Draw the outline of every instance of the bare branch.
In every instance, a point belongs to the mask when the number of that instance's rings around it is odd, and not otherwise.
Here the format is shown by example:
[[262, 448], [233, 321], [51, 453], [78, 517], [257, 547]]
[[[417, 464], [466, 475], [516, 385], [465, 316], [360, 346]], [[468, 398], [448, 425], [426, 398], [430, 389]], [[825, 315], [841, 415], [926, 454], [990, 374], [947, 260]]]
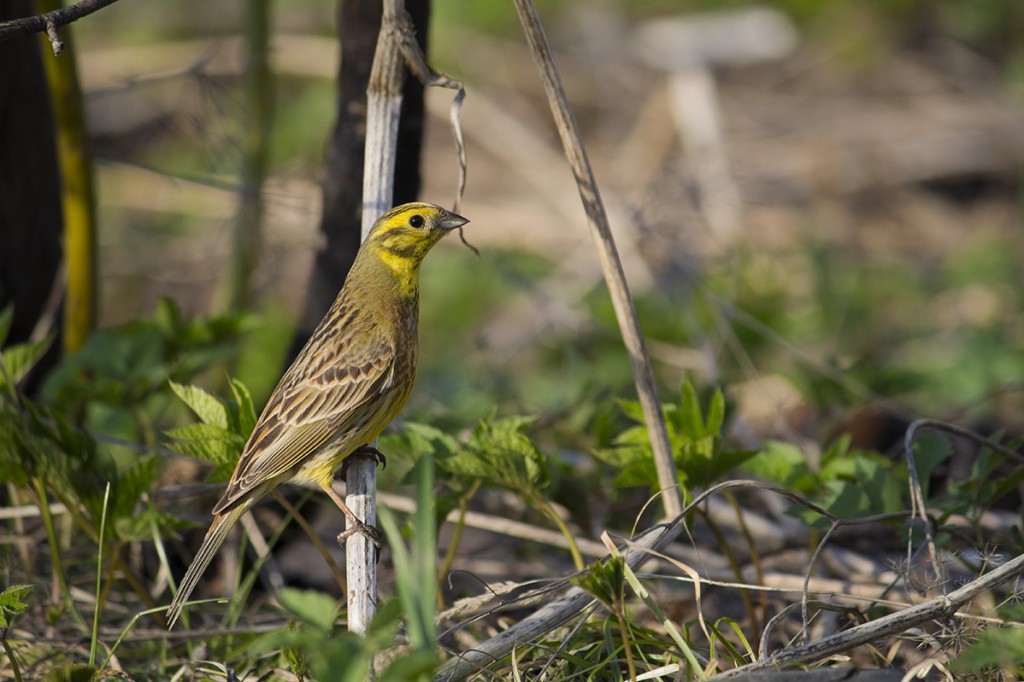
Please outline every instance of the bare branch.
[[744, 675], [757, 670], [773, 670], [786, 664], [809, 663], [886, 636], [896, 634], [930, 620], [952, 617], [962, 606], [979, 595], [1003, 584], [1024, 573], [1024, 554], [952, 592], [849, 629], [798, 648], [783, 651], [754, 663], [738, 667], [714, 676], [709, 680], [721, 680]]
[[72, 5], [43, 14], [0, 22], [0, 41], [19, 35], [30, 33], [45, 32], [50, 40], [55, 56], [60, 56], [63, 46], [59, 38], [57, 29], [95, 12], [117, 1], [118, 0], [83, 0]]

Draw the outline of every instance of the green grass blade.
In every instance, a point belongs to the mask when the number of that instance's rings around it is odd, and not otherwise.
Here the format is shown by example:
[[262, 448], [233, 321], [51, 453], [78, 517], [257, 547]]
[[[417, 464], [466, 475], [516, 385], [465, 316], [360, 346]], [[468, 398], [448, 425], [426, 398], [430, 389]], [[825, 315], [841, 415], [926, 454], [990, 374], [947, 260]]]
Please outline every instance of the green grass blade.
[[105, 530], [110, 492], [110, 484], [108, 480], [105, 487], [99, 533], [99, 540], [97, 552], [97, 569], [95, 595], [95, 602], [92, 626], [90, 637], [89, 667], [95, 666], [98, 643], [98, 635], [101, 605], [101, 598], [103, 567], [103, 558], [105, 542]]

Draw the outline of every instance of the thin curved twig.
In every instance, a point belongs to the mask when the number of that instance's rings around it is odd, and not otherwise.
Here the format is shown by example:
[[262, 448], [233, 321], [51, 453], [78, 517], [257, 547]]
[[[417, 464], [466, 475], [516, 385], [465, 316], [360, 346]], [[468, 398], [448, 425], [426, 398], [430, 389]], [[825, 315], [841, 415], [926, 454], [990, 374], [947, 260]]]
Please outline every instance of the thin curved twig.
[[[946, 432], [964, 438], [991, 449], [1019, 462], [1024, 462], [1024, 455], [995, 441], [958, 426], [944, 421], [924, 418], [913, 421], [906, 430], [904, 441], [904, 453], [908, 468], [913, 518], [919, 513], [921, 520], [924, 525], [926, 544], [937, 582], [942, 583], [945, 577], [942, 573], [942, 564], [939, 560], [932, 527], [928, 514], [922, 486], [919, 477], [913, 455], [913, 449], [918, 431], [927, 428]], [[908, 536], [908, 562], [913, 553]]]
[[801, 647], [783, 651], [753, 663], [737, 667], [709, 678], [710, 682], [738, 677], [760, 670], [774, 670], [783, 666], [816, 661], [885, 636], [896, 634], [926, 621], [952, 617], [965, 604], [981, 594], [1024, 574], [1024, 555], [1021, 555], [947, 595], [943, 595], [838, 633]]

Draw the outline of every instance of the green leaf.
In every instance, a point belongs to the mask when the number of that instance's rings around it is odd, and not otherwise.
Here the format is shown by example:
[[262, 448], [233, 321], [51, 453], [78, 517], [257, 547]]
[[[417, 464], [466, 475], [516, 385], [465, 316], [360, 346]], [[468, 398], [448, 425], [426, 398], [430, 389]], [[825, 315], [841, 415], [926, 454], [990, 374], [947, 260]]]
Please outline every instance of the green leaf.
[[183, 529], [196, 526], [196, 524], [182, 519], [172, 513], [164, 512], [150, 508], [144, 508], [139, 513], [113, 520], [114, 532], [119, 539], [127, 542], [153, 539], [154, 528], [162, 535], [173, 535]]
[[168, 430], [167, 435], [173, 439], [168, 445], [176, 451], [187, 456], [215, 464], [215, 468], [208, 474], [208, 481], [215, 482], [226, 480], [231, 476], [245, 443], [245, 437], [233, 431], [209, 424], [191, 424]]
[[181, 314], [179, 306], [173, 299], [166, 297], [160, 297], [157, 301], [153, 316], [154, 324], [167, 336], [173, 336], [177, 334], [181, 327]]
[[942, 434], [932, 431], [924, 434], [914, 442], [912, 449], [916, 471], [926, 499], [929, 497], [929, 489], [932, 471], [941, 463], [950, 457], [953, 451], [948, 440]]
[[736, 450], [718, 450], [709, 457], [689, 463], [685, 467], [686, 472], [693, 479], [694, 483], [703, 487], [708, 487], [715, 481], [725, 477], [738, 469], [751, 459], [758, 455], [758, 451]]
[[[705, 421], [697, 391], [689, 380], [682, 384], [678, 403], [662, 405], [663, 412], [679, 480], [698, 487], [707, 487], [719, 479], [730, 474], [742, 463], [753, 457], [753, 453], [742, 451], [722, 452], [721, 430], [725, 420], [725, 402], [721, 390], [714, 391], [710, 397]], [[618, 447], [602, 449], [593, 453], [596, 458], [618, 468], [613, 484], [619, 486], [646, 485], [657, 488], [657, 478], [649, 436], [638, 404], [625, 402], [620, 404], [631, 419], [640, 423], [621, 432], [613, 441]]]
[[958, 657], [952, 661], [951, 670], [961, 673], [980, 673], [986, 670], [998, 670], [1005, 674], [1024, 675], [1024, 630], [1012, 627], [1002, 628], [991, 627], [982, 631], [977, 641]]
[[645, 426], [635, 426], [625, 430], [615, 438], [615, 443], [621, 445], [626, 445], [643, 446], [649, 449], [650, 441], [647, 430]]
[[633, 437], [616, 439], [616, 447], [598, 449], [593, 451], [593, 455], [599, 460], [617, 468], [624, 467], [634, 463], [651, 459], [650, 449], [646, 439], [646, 430], [639, 428], [640, 438], [634, 440]]
[[225, 404], [215, 396], [196, 386], [178, 384], [170, 380], [170, 385], [175, 394], [190, 407], [203, 422], [225, 429], [229, 428], [229, 412]]
[[242, 437], [233, 431], [214, 425], [203, 423], [196, 423], [170, 429], [164, 433], [175, 439], [185, 441], [212, 441], [233, 444], [244, 444]]
[[257, 419], [251, 395], [247, 387], [239, 380], [232, 378], [230, 384], [232, 395], [237, 406], [237, 421], [238, 431], [244, 435], [251, 434], [255, 427]]
[[[107, 519], [106, 538], [117, 537], [123, 540], [140, 540], [150, 536], [150, 525], [149, 516], [146, 511], [138, 512], [142, 495], [152, 489], [160, 473], [160, 460], [154, 456], [147, 456], [139, 459], [122, 472], [118, 473], [113, 470], [106, 472], [106, 480], [110, 481], [110, 494], [107, 503]], [[103, 513], [104, 495], [100, 485], [94, 485], [87, 489], [79, 488], [79, 492], [82, 502], [98, 526]]]
[[716, 389], [712, 395], [709, 405], [706, 423], [706, 432], [713, 434], [720, 434], [725, 421], [725, 402], [723, 393], [720, 389]]
[[332, 631], [337, 615], [337, 605], [335, 600], [319, 592], [308, 590], [302, 590], [291, 588], [282, 588], [278, 593], [278, 599], [291, 616], [324, 632]]
[[818, 489], [818, 475], [809, 465], [805, 456], [795, 445], [777, 441], [769, 441], [761, 451], [744, 463], [744, 469], [754, 475], [777, 484], [784, 488], [804, 494], [808, 494]]
[[497, 420], [482, 419], [467, 442], [449, 456], [437, 458], [437, 465], [451, 474], [480, 480], [522, 493], [535, 491], [547, 484], [547, 469], [544, 456], [524, 432], [532, 423], [533, 419], [515, 417]]
[[822, 454], [820, 458], [820, 468], [819, 473], [822, 478], [829, 479], [850, 478], [856, 475], [857, 457], [849, 451], [850, 434], [843, 434], [832, 443]]
[[706, 434], [699, 401], [696, 391], [691, 381], [688, 379], [683, 383], [678, 415], [679, 434], [692, 439], [700, 438]]
[[639, 402], [631, 401], [620, 401], [619, 404], [622, 411], [627, 417], [636, 422], [641, 424], [645, 423], [645, 419], [642, 407]]
[[54, 339], [52, 334], [42, 340], [35, 342], [29, 342], [15, 345], [3, 350], [1, 358], [7, 372], [0, 373], [0, 382], [6, 383], [7, 379], [16, 384], [27, 375], [32, 368], [38, 362], [51, 346]]
[[376, 678], [378, 682], [407, 682], [420, 679], [429, 680], [431, 675], [440, 662], [438, 655], [432, 650], [419, 650], [406, 653], [394, 659], [387, 669]]
[[456, 439], [438, 428], [425, 424], [413, 422], [404, 422], [402, 429], [410, 448], [416, 456], [445, 456], [455, 452], [459, 448]]
[[584, 573], [570, 578], [570, 582], [590, 594], [612, 611], [617, 611], [622, 603], [625, 589], [625, 559], [620, 555], [616, 555], [595, 562], [589, 565]]
[[25, 599], [29, 593], [35, 586], [31, 584], [17, 584], [9, 587], [0, 593], [0, 628], [9, 628], [15, 616], [25, 610], [27, 606]]

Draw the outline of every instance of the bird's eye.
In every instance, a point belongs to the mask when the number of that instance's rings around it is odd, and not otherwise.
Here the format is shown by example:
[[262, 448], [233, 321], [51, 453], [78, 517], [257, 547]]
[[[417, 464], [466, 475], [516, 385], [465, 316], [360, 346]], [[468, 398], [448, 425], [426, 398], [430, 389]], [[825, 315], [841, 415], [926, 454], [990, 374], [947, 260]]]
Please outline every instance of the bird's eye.
[[411, 216], [409, 220], [410, 225], [415, 228], [420, 228], [424, 226], [425, 222], [424, 218], [420, 214], [416, 214]]

